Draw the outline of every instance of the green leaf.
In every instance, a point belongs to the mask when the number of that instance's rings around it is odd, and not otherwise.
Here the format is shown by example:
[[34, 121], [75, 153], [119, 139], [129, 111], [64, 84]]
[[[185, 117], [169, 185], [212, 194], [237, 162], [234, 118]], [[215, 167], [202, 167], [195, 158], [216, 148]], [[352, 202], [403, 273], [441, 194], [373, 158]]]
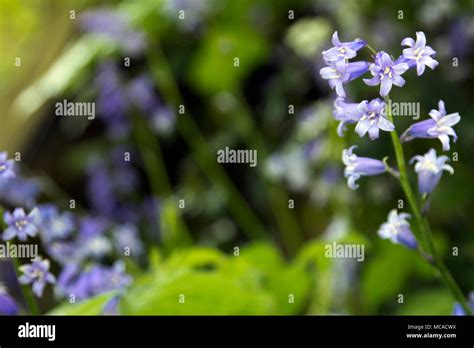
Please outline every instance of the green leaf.
[[407, 295], [404, 297], [405, 303], [399, 304], [400, 308], [397, 314], [404, 315], [450, 315], [454, 306], [454, 302], [450, 294], [446, 290], [440, 289], [431, 289], [411, 295]]
[[74, 303], [70, 303], [68, 302], [58, 306], [48, 313], [50, 315], [99, 315], [102, 313], [103, 309], [107, 302], [117, 295], [116, 291], [108, 292], [80, 302]]

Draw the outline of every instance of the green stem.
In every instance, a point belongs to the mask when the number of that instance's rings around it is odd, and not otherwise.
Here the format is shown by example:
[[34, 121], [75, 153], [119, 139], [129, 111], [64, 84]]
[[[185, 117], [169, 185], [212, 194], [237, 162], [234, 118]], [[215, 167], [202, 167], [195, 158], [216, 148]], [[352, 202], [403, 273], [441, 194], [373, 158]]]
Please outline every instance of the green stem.
[[[31, 290], [30, 286], [19, 283], [26, 305], [32, 315], [39, 315], [40, 313], [38, 305]], [[17, 281], [21, 275], [19, 269], [21, 265], [19, 261], [16, 257], [12, 257], [12, 266], [14, 270]], [[4, 214], [4, 210], [3, 206], [0, 206], [0, 228], [3, 232], [6, 227], [3, 218]]]
[[[391, 132], [391, 137], [399, 169], [399, 179], [403, 190], [407, 198], [408, 202], [417, 222], [421, 236], [422, 245], [431, 257], [432, 261], [431, 264], [439, 273], [442, 280], [455, 298], [467, 313], [472, 315], [472, 312], [464, 295], [458, 285], [445, 265], [441, 257], [437, 252], [434, 244], [430, 227], [428, 222], [421, 212], [419, 203], [408, 180], [406, 164], [403, 148], [400, 142], [396, 130]], [[392, 113], [390, 108], [387, 108], [387, 119], [394, 124]], [[385, 99], [388, 105], [390, 105], [390, 98], [388, 95]]]

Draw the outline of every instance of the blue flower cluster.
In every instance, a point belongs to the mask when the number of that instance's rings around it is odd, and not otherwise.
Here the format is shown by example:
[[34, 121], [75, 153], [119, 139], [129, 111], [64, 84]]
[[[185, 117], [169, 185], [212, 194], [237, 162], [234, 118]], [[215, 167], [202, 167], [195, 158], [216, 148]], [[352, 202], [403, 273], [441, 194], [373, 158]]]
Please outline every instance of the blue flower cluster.
[[[416, 32], [416, 39], [406, 38], [402, 40], [401, 45], [406, 47], [398, 58], [394, 59], [385, 51], [375, 52], [364, 40], [358, 39], [347, 42], [341, 42], [336, 31], [332, 38], [333, 47], [321, 53], [327, 66], [320, 70], [321, 78], [328, 80], [329, 86], [336, 91], [337, 97], [334, 103], [333, 117], [340, 123], [337, 129], [338, 136], [343, 136], [348, 126], [354, 124], [356, 133], [361, 137], [367, 135], [371, 141], [379, 138], [381, 130], [387, 132], [395, 132], [395, 127], [389, 107], [389, 94], [393, 86], [402, 87], [406, 80], [401, 76], [413, 67], [419, 76], [423, 74], [426, 66], [433, 70], [439, 63], [434, 59], [436, 51], [426, 44], [426, 38], [423, 32]], [[401, 136], [400, 141], [407, 142], [416, 138], [437, 139], [441, 140], [443, 151], [450, 150], [450, 135], [456, 142], [457, 136], [452, 127], [458, 123], [461, 117], [458, 113], [447, 114], [444, 102], [440, 99], [437, 110], [432, 109], [429, 114], [431, 118], [411, 125]], [[414, 156], [409, 163], [415, 163], [414, 169], [418, 176], [418, 189], [421, 195], [429, 195], [438, 184], [444, 171], [451, 173], [455, 172], [447, 162], [448, 156], [437, 156], [435, 149], [431, 149], [424, 155]], [[397, 175], [397, 171], [391, 168], [383, 160], [357, 156], [354, 152], [355, 145], [342, 152], [342, 160], [345, 166], [344, 174], [349, 187], [354, 190], [358, 188], [357, 180], [363, 176], [374, 176], [389, 172]], [[407, 220], [411, 215], [391, 210], [388, 221], [380, 227], [379, 235], [396, 243], [400, 243], [411, 248], [417, 248], [417, 242], [411, 231]], [[353, 103], [346, 100], [346, 92], [343, 86], [349, 82], [370, 72], [372, 78], [362, 79], [369, 86], [380, 86], [379, 93], [383, 99], [379, 98]], [[372, 53], [373, 62], [359, 61], [350, 61], [357, 57], [357, 51], [366, 46]]]

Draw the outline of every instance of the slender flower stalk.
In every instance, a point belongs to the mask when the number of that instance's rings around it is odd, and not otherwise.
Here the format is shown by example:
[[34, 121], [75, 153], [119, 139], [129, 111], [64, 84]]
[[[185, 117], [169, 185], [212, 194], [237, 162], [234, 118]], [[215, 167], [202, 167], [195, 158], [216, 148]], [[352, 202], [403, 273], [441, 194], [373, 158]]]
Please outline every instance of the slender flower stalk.
[[[440, 257], [437, 252], [434, 244], [430, 227], [426, 219], [422, 214], [420, 209], [420, 205], [415, 195], [411, 185], [408, 179], [406, 163], [404, 152], [396, 130], [395, 128], [391, 133], [391, 137], [394, 148], [400, 174], [399, 178], [401, 185], [417, 223], [421, 234], [422, 243], [425, 250], [433, 260], [431, 263], [437, 270], [442, 280], [462, 307], [468, 314], [473, 314], [463, 293]], [[387, 108], [387, 117], [389, 121], [393, 123], [393, 117], [390, 108]], [[388, 105], [390, 105], [390, 95], [385, 98]]]

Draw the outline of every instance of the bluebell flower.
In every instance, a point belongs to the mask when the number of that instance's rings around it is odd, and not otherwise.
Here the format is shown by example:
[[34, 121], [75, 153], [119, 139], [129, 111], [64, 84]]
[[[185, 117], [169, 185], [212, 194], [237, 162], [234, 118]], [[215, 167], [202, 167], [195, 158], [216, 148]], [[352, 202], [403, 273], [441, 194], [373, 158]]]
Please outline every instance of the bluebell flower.
[[4, 213], [4, 220], [8, 226], [3, 233], [3, 240], [7, 241], [12, 239], [16, 237], [21, 241], [26, 241], [29, 237], [33, 237], [37, 235], [38, 229], [35, 223], [37, 220], [39, 212], [37, 208], [34, 208], [27, 216], [23, 208], [16, 208], [13, 212], [13, 214], [8, 211]]
[[457, 135], [451, 126], [455, 125], [462, 119], [458, 112], [447, 115], [445, 107], [444, 101], [440, 100], [438, 104], [440, 110], [432, 109], [429, 114], [431, 118], [423, 121], [418, 122], [412, 125], [402, 134], [401, 139], [402, 142], [410, 141], [416, 138], [437, 138], [442, 142], [443, 151], [449, 151], [450, 147], [450, 141], [449, 136], [453, 136], [453, 141], [457, 142]]
[[345, 97], [345, 92], [343, 86], [343, 84], [353, 80], [359, 77], [367, 72], [369, 67], [368, 63], [364, 61], [356, 62], [352, 62], [348, 63], [343, 60], [332, 62], [330, 66], [322, 68], [320, 71], [320, 73], [323, 79], [327, 79], [331, 89], [335, 89], [338, 96]]
[[124, 252], [125, 248], [129, 248], [131, 256], [140, 256], [143, 252], [143, 244], [139, 237], [138, 229], [134, 225], [130, 224], [124, 224], [119, 226], [118, 226], [112, 231], [113, 235], [114, 243], [116, 248], [120, 253]]
[[415, 171], [418, 175], [418, 189], [421, 194], [427, 194], [431, 193], [439, 182], [442, 176], [443, 171], [446, 171], [453, 175], [454, 169], [449, 165], [445, 163], [450, 159], [446, 156], [441, 156], [437, 157], [435, 149], [430, 149], [426, 154], [422, 156], [420, 155], [414, 156], [410, 161], [411, 164], [416, 161], [415, 167]]
[[[455, 303], [454, 307], [453, 308], [453, 313], [451, 313], [455, 316], [466, 316], [467, 314], [463, 307], [458, 303]], [[472, 311], [474, 312], [474, 291], [469, 293], [469, 302], [468, 304]]]
[[73, 214], [67, 212], [63, 213], [59, 213], [58, 208], [51, 204], [46, 204], [38, 207], [39, 213], [38, 225], [40, 229], [40, 234], [44, 243], [48, 244], [56, 240], [62, 240], [68, 238], [76, 228]]
[[411, 218], [410, 214], [404, 213], [400, 213], [398, 214], [396, 209], [392, 209], [388, 215], [388, 221], [382, 224], [378, 230], [378, 234], [381, 238], [386, 239], [390, 239], [393, 243], [397, 244], [401, 244], [407, 247], [412, 249], [416, 249], [418, 244], [416, 238], [413, 234], [408, 223], [407, 219]]
[[144, 49], [146, 45], [144, 34], [141, 32], [133, 29], [130, 25], [120, 13], [107, 9], [85, 11], [82, 15], [81, 13], [80, 21], [81, 27], [88, 32], [89, 32], [101, 35], [110, 39], [127, 53], [134, 55], [140, 54]]
[[57, 289], [60, 295], [65, 296], [74, 295], [78, 301], [107, 292], [115, 290], [121, 290], [131, 283], [132, 279], [125, 271], [123, 262], [117, 261], [112, 267], [108, 267], [97, 264], [93, 265], [87, 269], [83, 270], [79, 265], [75, 264], [67, 265], [63, 270], [59, 277], [58, 282]]
[[24, 265], [19, 268], [24, 273], [19, 278], [19, 282], [22, 284], [32, 284], [32, 290], [34, 294], [38, 297], [42, 297], [43, 292], [45, 287], [47, 283], [53, 284], [57, 281], [53, 274], [49, 272], [50, 264], [49, 260], [38, 257], [30, 264]]
[[359, 108], [359, 103], [346, 103], [344, 99], [345, 98], [337, 97], [334, 103], [334, 108], [333, 112], [334, 118], [340, 122], [338, 126], [337, 131], [338, 135], [342, 137], [344, 132], [347, 128], [346, 125], [350, 124], [354, 124], [358, 122], [362, 116], [362, 113]]
[[27, 179], [18, 174], [18, 171], [15, 177], [8, 180], [0, 180], [0, 199], [4, 202], [11, 206], [21, 206], [30, 209], [32, 209], [36, 204], [37, 199], [40, 193], [40, 185], [36, 179]]
[[358, 109], [361, 115], [357, 124], [355, 128], [355, 132], [362, 138], [367, 132], [370, 139], [373, 140], [379, 137], [379, 129], [390, 132], [394, 130], [395, 126], [387, 119], [385, 115], [386, 105], [381, 99], [377, 98], [369, 102], [365, 100], [358, 105]]
[[347, 178], [347, 183], [349, 187], [354, 190], [358, 188], [356, 181], [362, 176], [373, 176], [378, 175], [384, 173], [387, 169], [386, 164], [382, 161], [375, 159], [364, 157], [359, 157], [353, 153], [353, 149], [358, 147], [354, 145], [348, 149], [344, 149], [342, 153], [342, 161], [346, 167], [343, 175]]
[[2, 151], [1, 153], [0, 151], [0, 180], [10, 179], [11, 178], [15, 177], [14, 166], [14, 162], [12, 159], [8, 159], [8, 155], [6, 151]]
[[336, 61], [350, 59], [356, 57], [357, 51], [367, 45], [367, 42], [358, 38], [353, 41], [347, 42], [342, 42], [339, 40], [337, 31], [335, 31], [332, 37], [332, 43], [334, 47], [322, 52], [324, 60], [329, 64]]
[[5, 287], [1, 284], [0, 285], [0, 314], [7, 315], [14, 315], [18, 314], [19, 310], [19, 307], [15, 300], [9, 295]]
[[409, 46], [403, 50], [403, 57], [406, 62], [411, 66], [416, 66], [418, 76], [422, 75], [425, 69], [425, 65], [433, 69], [439, 64], [439, 63], [431, 57], [437, 54], [431, 47], [426, 45], [426, 38], [424, 32], [418, 31], [420, 32], [416, 32], [416, 42], [411, 38], [408, 37], [402, 40], [401, 45], [404, 46]]
[[377, 53], [375, 59], [374, 63], [370, 64], [369, 69], [374, 78], [362, 80], [369, 86], [375, 86], [380, 84], [380, 95], [384, 97], [388, 95], [393, 85], [401, 87], [405, 84], [405, 80], [401, 76], [405, 71], [409, 69], [409, 64], [397, 61], [393, 62], [390, 56], [386, 53], [382, 51]]

